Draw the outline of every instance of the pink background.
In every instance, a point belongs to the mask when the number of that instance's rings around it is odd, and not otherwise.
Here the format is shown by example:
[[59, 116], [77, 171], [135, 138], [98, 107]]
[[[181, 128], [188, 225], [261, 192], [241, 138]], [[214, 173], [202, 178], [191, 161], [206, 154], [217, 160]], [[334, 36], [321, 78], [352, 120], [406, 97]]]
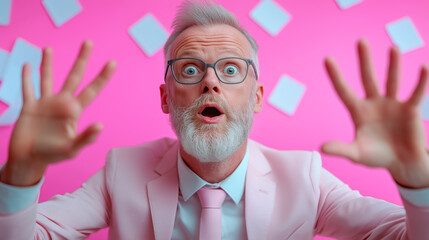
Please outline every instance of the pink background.
[[[256, 116], [251, 138], [271, 147], [281, 149], [298, 149], [311, 150], [318, 149], [322, 142], [333, 139], [351, 141], [355, 133], [347, 112], [334, 91], [323, 67], [323, 57], [330, 55], [336, 58], [348, 82], [359, 95], [363, 97], [363, 89], [359, 78], [356, 45], [357, 38], [364, 37], [368, 39], [372, 47], [375, 66], [383, 91], [387, 65], [388, 48], [392, 43], [385, 30], [385, 24], [406, 16], [410, 17], [424, 41], [429, 42], [429, 27], [427, 15], [429, 11], [429, 0], [367, 0], [347, 10], [341, 10], [333, 0], [276, 0], [280, 5], [292, 15], [292, 19], [276, 37], [272, 37], [250, 19], [248, 14], [260, 0], [233, 1], [221, 0], [222, 5], [237, 16], [243, 25], [256, 39], [260, 46], [260, 81], [265, 85], [265, 99], [263, 111]], [[137, 144], [166, 136], [174, 137], [167, 117], [160, 109], [158, 86], [163, 82], [164, 68], [162, 50], [149, 59], [138, 47], [128, 34], [128, 28], [147, 13], [153, 13], [163, 26], [169, 30], [177, 6], [181, 1], [162, 0], [152, 1], [130, 0], [123, 1], [109, 0], [80, 1], [84, 11], [57, 29], [48, 16], [40, 1], [13, 0], [11, 19], [9, 26], [0, 26], [0, 48], [10, 51], [16, 39], [21, 37], [39, 47], [50, 46], [54, 49], [54, 62], [55, 90], [61, 86], [83, 40], [91, 39], [95, 46], [82, 86], [88, 84], [108, 59], [115, 59], [118, 63], [117, 72], [99, 96], [84, 112], [80, 121], [80, 130], [94, 122], [102, 122], [105, 128], [96, 142], [83, 150], [76, 158], [50, 167], [47, 172], [41, 195], [41, 201], [45, 201], [55, 194], [70, 192], [79, 187], [81, 183], [103, 166], [105, 155], [110, 148]], [[359, 166], [341, 158], [323, 155], [324, 166], [354, 189], [358, 189], [361, 193], [401, 204], [395, 185], [386, 171]], [[285, 115], [268, 104], [267, 100], [281, 74], [287, 74], [307, 86], [305, 94], [294, 116]], [[400, 99], [407, 98], [416, 84], [420, 64], [428, 63], [429, 50], [427, 46], [403, 55], [402, 85], [400, 92]], [[13, 126], [0, 127], [0, 164], [7, 159], [8, 142]], [[105, 239], [107, 231], [103, 230], [93, 235], [88, 239]], [[0, 113], [7, 107], [0, 103]], [[425, 122], [426, 130], [429, 122]]]

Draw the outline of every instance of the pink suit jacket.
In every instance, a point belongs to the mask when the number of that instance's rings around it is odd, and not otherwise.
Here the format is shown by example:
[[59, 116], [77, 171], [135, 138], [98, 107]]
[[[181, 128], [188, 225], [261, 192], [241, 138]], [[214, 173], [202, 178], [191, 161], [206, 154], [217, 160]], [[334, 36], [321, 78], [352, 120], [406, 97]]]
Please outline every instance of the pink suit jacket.
[[[271, 149], [249, 140], [249, 163], [246, 176], [245, 193], [245, 219], [248, 239], [296, 239], [301, 240], [312, 239], [315, 234], [321, 234], [343, 239], [429, 239], [429, 209], [416, 207], [404, 201], [405, 213], [404, 208], [379, 200], [359, 195], [322, 168], [320, 156], [317, 152], [295, 151], [280, 151]], [[110, 227], [109, 239], [133, 240], [138, 239], [153, 239], [162, 240], [171, 239], [178, 202], [179, 187], [177, 171], [178, 142], [174, 140], [165, 138], [137, 146], [112, 149], [108, 154], [105, 167], [84, 183], [81, 188], [70, 194], [54, 196], [51, 200], [40, 204], [35, 203], [18, 213], [0, 217], [0, 239], [82, 239], [101, 228]]]

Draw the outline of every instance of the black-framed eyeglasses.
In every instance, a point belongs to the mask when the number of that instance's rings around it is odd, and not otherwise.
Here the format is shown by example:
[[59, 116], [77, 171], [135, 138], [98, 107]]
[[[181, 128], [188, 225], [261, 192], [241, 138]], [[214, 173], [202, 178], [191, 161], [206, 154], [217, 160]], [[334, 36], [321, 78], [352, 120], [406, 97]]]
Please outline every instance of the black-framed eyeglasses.
[[170, 67], [174, 78], [178, 83], [191, 85], [202, 81], [207, 71], [208, 67], [212, 67], [215, 71], [216, 75], [221, 82], [228, 84], [237, 84], [243, 82], [246, 78], [248, 73], [249, 65], [253, 68], [257, 80], [258, 77], [254, 63], [251, 59], [236, 57], [225, 57], [217, 60], [215, 63], [211, 64], [206, 63], [202, 60], [197, 58], [179, 58], [168, 60], [164, 80], [166, 79], [169, 67]]

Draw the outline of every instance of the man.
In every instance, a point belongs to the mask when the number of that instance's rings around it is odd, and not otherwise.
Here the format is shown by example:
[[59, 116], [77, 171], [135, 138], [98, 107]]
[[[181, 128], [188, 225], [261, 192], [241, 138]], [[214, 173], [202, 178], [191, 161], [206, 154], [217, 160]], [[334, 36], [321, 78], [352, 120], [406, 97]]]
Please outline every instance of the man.
[[[109, 239], [215, 239], [300, 239], [311, 239], [318, 234], [343, 239], [429, 239], [429, 204], [424, 201], [429, 189], [429, 161], [418, 104], [423, 98], [429, 67], [423, 66], [418, 86], [408, 101], [400, 102], [396, 99], [399, 77], [399, 52], [395, 46], [391, 50], [389, 73], [386, 96], [380, 96], [374, 75], [367, 43], [362, 39], [358, 45], [363, 83], [368, 97], [359, 100], [344, 81], [333, 59], [326, 59], [327, 70], [340, 97], [350, 112], [356, 126], [356, 140], [351, 144], [330, 142], [323, 145], [322, 150], [327, 153], [342, 156], [365, 165], [387, 168], [400, 187], [405, 208], [374, 199], [360, 196], [321, 167], [320, 155], [316, 152], [274, 150], [248, 139], [254, 113], [258, 113], [262, 108], [263, 86], [258, 80], [257, 44], [238, 24], [234, 16], [218, 5], [184, 2], [173, 24], [175, 30], [165, 45], [166, 68], [165, 83], [160, 86], [161, 108], [170, 118], [179, 140], [162, 139], [137, 146], [113, 149], [107, 156], [106, 166], [70, 195], [56, 196], [45, 203], [37, 204], [37, 194], [47, 165], [73, 157], [81, 148], [94, 141], [101, 128], [98, 124], [91, 125], [82, 134], [76, 134], [76, 124], [82, 110], [94, 98], [114, 72], [115, 62], [108, 62], [95, 80], [75, 98], [73, 94], [79, 83], [91, 49], [91, 42], [85, 42], [68, 78], [58, 95], [52, 95], [52, 52], [48, 47], [43, 53], [41, 80], [42, 97], [36, 101], [32, 90], [28, 64], [23, 67], [23, 88], [24, 106], [11, 138], [9, 158], [0, 174], [2, 196], [0, 202], [0, 230], [2, 239], [80, 239], [101, 228], [110, 227]], [[218, 203], [212, 203], [211, 209], [206, 209], [205, 201], [214, 199], [214, 195], [206, 198], [207, 193], [220, 195]], [[25, 202], [15, 204], [14, 198]]]

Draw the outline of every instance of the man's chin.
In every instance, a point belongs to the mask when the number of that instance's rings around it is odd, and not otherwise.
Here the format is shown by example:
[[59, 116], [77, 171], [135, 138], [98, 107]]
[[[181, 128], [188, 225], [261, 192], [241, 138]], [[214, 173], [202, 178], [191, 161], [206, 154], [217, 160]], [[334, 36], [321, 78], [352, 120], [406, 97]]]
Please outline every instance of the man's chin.
[[201, 127], [195, 130], [195, 135], [199, 137], [200, 139], [204, 139], [208, 142], [210, 142], [216, 139], [221, 139], [225, 137], [226, 133], [226, 132], [225, 128], [218, 126], [213, 126], [212, 124], [208, 124], [208, 125], [201, 126]]
[[222, 135], [226, 134], [227, 127], [227, 123], [222, 122], [216, 123], [205, 123], [200, 121], [195, 123], [195, 131], [199, 133], [200, 134], [204, 134], [208, 132], [206, 131], [210, 131], [210, 133], [214, 134], [216, 133]]

